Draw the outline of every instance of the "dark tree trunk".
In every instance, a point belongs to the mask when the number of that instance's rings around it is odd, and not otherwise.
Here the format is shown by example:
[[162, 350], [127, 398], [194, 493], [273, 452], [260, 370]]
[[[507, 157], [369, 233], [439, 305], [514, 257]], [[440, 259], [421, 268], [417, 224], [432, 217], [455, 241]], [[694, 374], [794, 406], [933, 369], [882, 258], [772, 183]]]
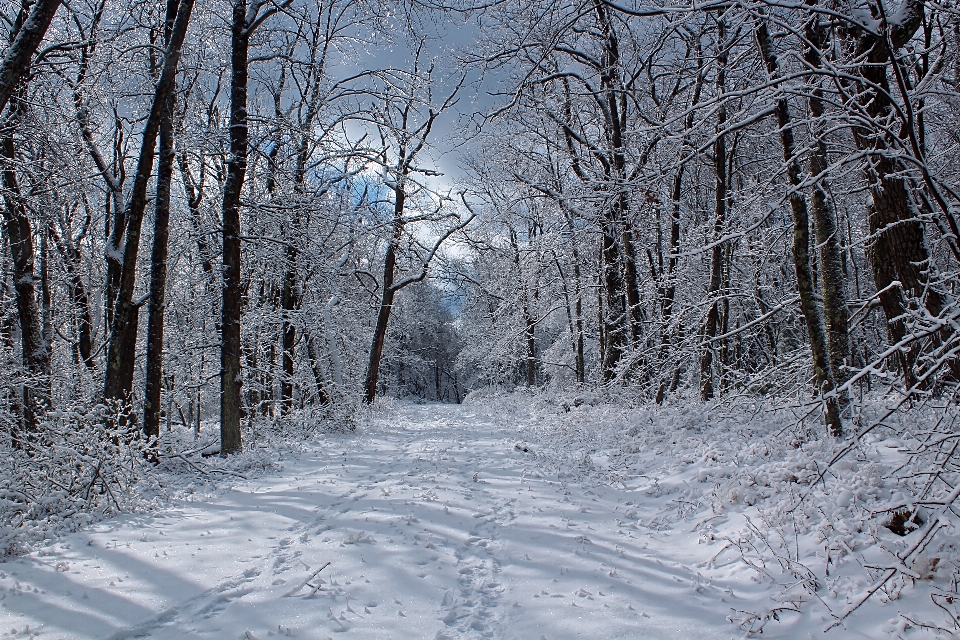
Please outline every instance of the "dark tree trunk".
[[[297, 266], [299, 252], [294, 238], [302, 227], [301, 210], [296, 208], [290, 229], [291, 239], [285, 247], [285, 272], [281, 298], [281, 304], [283, 311], [282, 337], [283, 357], [283, 380], [281, 386], [281, 405], [283, 413], [290, 411], [293, 405], [296, 335], [295, 313], [301, 306], [302, 294], [298, 285], [298, 271]], [[310, 155], [312, 129], [317, 115], [320, 101], [320, 81], [323, 74], [317, 73], [312, 87], [306, 115], [300, 124], [302, 135], [298, 145], [294, 175], [294, 187], [296, 195], [302, 197], [306, 192], [307, 165]], [[281, 148], [278, 143], [273, 150]]]
[[[844, 283], [844, 266], [839, 234], [835, 217], [828, 200], [825, 174], [828, 166], [823, 116], [824, 112], [823, 92], [818, 83], [807, 89], [809, 110], [813, 120], [814, 145], [809, 158], [809, 174], [817, 181], [812, 190], [810, 203], [819, 251], [820, 279], [827, 336], [827, 345], [834, 381], [840, 386], [849, 377], [844, 367], [849, 366], [850, 348], [848, 329], [849, 314]], [[805, 34], [808, 44], [804, 51], [804, 59], [812, 69], [820, 69], [822, 65], [821, 52], [826, 42], [825, 28], [819, 22], [819, 16], [815, 13], [805, 25]]]
[[[724, 394], [729, 390], [730, 378], [729, 374], [730, 358], [730, 342], [728, 338], [719, 339], [718, 353], [720, 394]], [[721, 335], [726, 335], [729, 329], [730, 309], [730, 298], [725, 294], [720, 301], [718, 332]], [[730, 273], [732, 265], [732, 259], [733, 247], [731, 243], [724, 246], [723, 262], [722, 291], [730, 291]], [[732, 168], [728, 173], [732, 173]]]
[[611, 382], [616, 376], [618, 367], [625, 350], [627, 320], [621, 273], [620, 254], [617, 242], [610, 228], [609, 221], [605, 226], [602, 238], [601, 263], [603, 301], [602, 330], [603, 338], [602, 361], [602, 378], [604, 382]]
[[8, 48], [0, 65], [0, 113], [2, 113], [10, 100], [18, 90], [23, 80], [28, 76], [33, 56], [44, 37], [60, 5], [63, 0], [37, 0]]
[[240, 204], [247, 165], [248, 145], [248, 115], [247, 111], [249, 28], [246, 17], [247, 9], [246, 0], [233, 0], [230, 115], [230, 155], [227, 162], [227, 179], [224, 186], [223, 205], [223, 250], [222, 254], [223, 276], [221, 330], [221, 454], [225, 456], [241, 450], [240, 420], [241, 416], [241, 329], [240, 322], [242, 295], [241, 286], [241, 247]]
[[[924, 236], [924, 228], [912, 209], [906, 180], [900, 175], [903, 165], [888, 154], [889, 150], [900, 145], [885, 131], [860, 125], [853, 127], [853, 136], [858, 149], [868, 154], [865, 170], [872, 202], [868, 210], [869, 233], [875, 239], [868, 251], [877, 289], [884, 291], [879, 298], [887, 320], [891, 339], [895, 344], [908, 337], [904, 317], [910, 310], [910, 299], [918, 301], [934, 316], [939, 315], [944, 303], [942, 294], [934, 287], [928, 287], [928, 274], [933, 268]], [[859, 72], [864, 81], [857, 83], [859, 104], [874, 123], [891, 121], [894, 109], [887, 74], [889, 64], [897, 49], [905, 45], [923, 23], [924, 8], [922, 0], [907, 0], [898, 12], [900, 20], [879, 36], [873, 33], [860, 33], [856, 43], [855, 56], [864, 60]], [[899, 356], [906, 388], [912, 388], [916, 383], [916, 376], [913, 369], [919, 350], [915, 344], [900, 350]], [[895, 281], [900, 281], [901, 287], [889, 287]]]
[[[44, 352], [46, 353], [48, 372], [52, 373], [52, 355], [53, 333], [52, 316], [53, 312], [49, 270], [49, 236], [48, 227], [44, 226], [40, 235], [40, 281], [41, 289], [40, 293], [41, 307], [41, 328]], [[46, 406], [51, 406], [52, 396], [52, 379], [49, 373], [40, 379], [40, 395], [46, 399]]]
[[193, 0], [181, 0], [168, 46], [165, 52], [160, 78], [156, 87], [150, 113], [143, 132], [140, 152], [132, 189], [125, 208], [126, 227], [122, 234], [125, 240], [122, 258], [122, 268], [108, 351], [104, 398], [127, 402], [132, 391], [138, 319], [140, 306], [134, 302], [137, 264], [142, 223], [148, 200], [147, 189], [152, 171], [156, 144], [161, 122], [166, 112], [169, 98], [175, 90], [175, 79], [181, 52], [193, 6]]
[[[281, 293], [281, 305], [283, 314], [281, 343], [282, 347], [281, 407], [281, 412], [285, 414], [293, 409], [295, 352], [296, 340], [296, 326], [293, 316], [299, 305], [299, 297], [297, 287], [297, 250], [289, 244], [285, 251], [286, 268]], [[294, 224], [293, 233], [299, 225]]]
[[13, 280], [21, 332], [23, 363], [27, 377], [23, 389], [23, 427], [27, 434], [36, 430], [38, 413], [42, 412], [49, 399], [49, 382], [51, 370], [50, 350], [44, 336], [44, 324], [38, 295], [32, 225], [23, 202], [15, 166], [16, 151], [12, 135], [7, 135], [0, 142], [3, 161], [2, 171], [5, 229], [10, 247], [13, 266]]
[[603, 268], [602, 255], [602, 251], [600, 255], [601, 259], [596, 281], [597, 280], [595, 288], [596, 292], [597, 314], [597, 326], [598, 340], [599, 362], [602, 371], [606, 358], [605, 350], [606, 348], [606, 337], [604, 333], [605, 325], [604, 319], [605, 313], [603, 302], [604, 294], [604, 290], [602, 272]]
[[[13, 264], [14, 288], [21, 331], [22, 356], [26, 375], [22, 393], [22, 427], [29, 434], [37, 429], [37, 416], [49, 405], [51, 364], [49, 330], [49, 292], [45, 278], [41, 278], [41, 301], [37, 299], [33, 231], [20, 188], [15, 166], [16, 149], [12, 130], [7, 130], [0, 142], [0, 150], [4, 205], [3, 216]], [[25, 2], [12, 27], [10, 44], [0, 64], [0, 113], [4, 113], [9, 102], [18, 93], [22, 99], [34, 55], [60, 5], [62, 0], [37, 0], [27, 15], [28, 6]], [[9, 109], [7, 127], [11, 127], [21, 114], [23, 107], [22, 101], [18, 101]], [[23, 435], [13, 431], [14, 446], [22, 446]], [[41, 269], [46, 270], [46, 259]]]
[[79, 363], [83, 363], [92, 373], [96, 368], [93, 358], [92, 320], [91, 316], [89, 298], [81, 272], [82, 260], [79, 249], [73, 239], [66, 240], [56, 233], [55, 229], [51, 229], [51, 236], [63, 260], [67, 272], [70, 301], [76, 308], [77, 317], [76, 324], [77, 333], [76, 354]]
[[[666, 286], [661, 288], [660, 296], [661, 302], [661, 315], [664, 327], [659, 357], [660, 362], [665, 361], [672, 339], [670, 327], [672, 321], [676, 294], [681, 232], [681, 212], [683, 189], [683, 180], [686, 163], [682, 161], [672, 182], [671, 195], [670, 245], [670, 254], [667, 261]], [[702, 70], [702, 63], [698, 54], [698, 71], [691, 98], [689, 110], [684, 123], [684, 142], [689, 144], [689, 134], [693, 128], [695, 112], [693, 108], [700, 102], [705, 77]], [[656, 402], [660, 405], [665, 399], [668, 388], [675, 389], [679, 382], [679, 364], [671, 380], [663, 379], [657, 391]], [[695, 51], [700, 54], [699, 44]]]
[[[574, 357], [574, 369], [576, 382], [581, 385], [584, 381], [583, 376], [583, 347], [582, 326], [580, 316], [581, 311], [578, 285], [575, 293], [577, 297], [574, 304], [572, 304], [569, 287], [558, 257], [554, 255], [555, 263], [557, 267], [564, 296], [566, 314], [571, 343], [571, 350]], [[579, 275], [579, 268], [575, 265], [574, 269], [577, 276]], [[574, 248], [574, 260], [577, 261], [576, 252]]]
[[[599, 2], [594, 2], [595, 8], [603, 36], [603, 67], [601, 71], [601, 88], [604, 93], [606, 135], [611, 151], [607, 178], [616, 192], [609, 216], [609, 232], [613, 241], [611, 263], [618, 270], [615, 295], [621, 298], [614, 306], [608, 297], [608, 307], [622, 309], [621, 328], [612, 335], [619, 336], [620, 345], [612, 351], [617, 355], [617, 362], [612, 364], [611, 373], [616, 369], [628, 343], [632, 345], [637, 342], [642, 332], [642, 313], [640, 305], [636, 260], [627, 220], [630, 206], [626, 183], [626, 160], [624, 144], [625, 117], [624, 90], [618, 74], [620, 64], [618, 36], [611, 21], [607, 7]], [[614, 292], [608, 289], [608, 295]], [[616, 242], [618, 235], [621, 242]]]
[[[631, 232], [625, 223], [621, 236], [623, 260], [623, 274], [627, 308], [628, 308], [631, 343], [635, 347], [639, 344], [643, 333], [643, 311], [640, 299], [639, 282], [636, 262], [636, 256]], [[621, 214], [621, 218], [626, 217]]]
[[405, 204], [405, 192], [402, 182], [395, 190], [393, 233], [391, 240], [388, 244], [384, 262], [382, 289], [382, 296], [370, 351], [369, 359], [364, 388], [364, 399], [367, 404], [371, 404], [376, 397], [380, 365], [390, 316], [394, 302], [396, 290], [394, 285], [397, 251], [404, 232], [404, 224], [403, 215]]
[[[676, 271], [677, 267], [681, 228], [681, 201], [684, 164], [678, 168], [672, 184], [671, 200], [670, 255], [667, 261], [666, 285], [661, 288], [660, 296], [661, 300], [661, 315], [663, 323], [663, 332], [660, 349], [659, 358], [661, 362], [665, 362], [671, 342], [670, 324], [672, 320], [673, 310], [676, 294]], [[665, 399], [669, 383], [667, 378], [663, 378], [659, 385], [656, 397], [657, 404], [662, 404]]]
[[[713, 370], [714, 350], [713, 340], [716, 336], [719, 322], [720, 302], [718, 298], [722, 283], [723, 259], [723, 244], [719, 242], [725, 226], [728, 193], [726, 136], [721, 132], [717, 137], [714, 146], [714, 164], [716, 177], [713, 240], [715, 244], [711, 252], [711, 261], [710, 278], [707, 292], [710, 299], [710, 304], [702, 331], [703, 339], [699, 370], [701, 399], [705, 401], [714, 398]], [[717, 75], [716, 84], [718, 95], [722, 97], [725, 91], [725, 80], [728, 55], [728, 45], [725, 40], [725, 32], [724, 23], [721, 18], [718, 22], [718, 32]], [[725, 125], [727, 116], [725, 102], [721, 101], [717, 115], [717, 130], [722, 131]]]
[[[16, 310], [10, 311], [10, 306], [16, 307], [16, 292], [13, 283], [13, 276], [9, 260], [2, 260], [3, 267], [0, 273], [1, 280], [0, 285], [0, 303], [2, 303], [2, 316], [0, 316], [0, 340], [11, 356], [17, 351], [19, 334], [19, 318]], [[14, 420], [9, 430], [14, 446], [21, 446], [19, 433], [21, 429], [23, 417], [22, 404], [22, 392], [12, 388], [5, 390], [3, 397], [8, 403], [9, 411]], [[5, 247], [9, 247], [9, 237], [4, 233], [3, 242]], [[6, 364], [12, 364], [11, 360], [5, 359]]]
[[[151, 259], [150, 297], [148, 313], [146, 372], [143, 431], [148, 438], [160, 436], [161, 403], [163, 384], [163, 357], [165, 298], [167, 279], [167, 264], [171, 191], [175, 157], [173, 116], [175, 96], [175, 89], [167, 96], [161, 119], [159, 134], [159, 153], [153, 243]], [[168, 0], [165, 30], [165, 40], [169, 41], [175, 17], [177, 0]]]
[[200, 207], [204, 197], [204, 173], [201, 168], [200, 183], [195, 179], [189, 165], [187, 153], [184, 149], [177, 156], [178, 165], [187, 197], [187, 203], [190, 214], [191, 223], [197, 238], [197, 249], [202, 269], [207, 278], [207, 283], [209, 290], [215, 286], [217, 279], [214, 266], [214, 252], [211, 248], [204, 229]]
[[511, 227], [510, 232], [510, 239], [513, 250], [513, 259], [517, 280], [521, 288], [522, 313], [524, 322], [524, 330], [525, 354], [523, 365], [525, 384], [528, 388], [536, 386], [537, 361], [536, 356], [536, 322], [532, 315], [528, 289], [524, 277], [519, 244], [515, 231]]
[[[575, 291], [574, 311], [576, 332], [575, 355], [575, 369], [576, 379], [579, 384], [584, 384], [585, 378], [584, 337], [583, 314], [583, 297], [580, 262], [580, 258], [572, 232], [571, 225], [571, 248], [573, 263]], [[568, 216], [568, 224], [573, 223]]]
[[[781, 93], [776, 100], [775, 108], [780, 139], [790, 187], [789, 199], [794, 226], [793, 249], [794, 264], [801, 309], [805, 320], [814, 368], [814, 374], [819, 393], [825, 394], [825, 422], [832, 436], [842, 437], [843, 430], [838, 399], [829, 393], [836, 388], [828, 352], [827, 341], [822, 318], [817, 304], [811, 267], [808, 206], [800, 190], [802, 183], [800, 160], [796, 155], [791, 118], [786, 97]], [[757, 21], [756, 32], [759, 48], [769, 76], [775, 82], [779, 80], [778, 63], [765, 22]]]
[[524, 306], [525, 329], [524, 333], [526, 346], [525, 369], [525, 381], [528, 388], [536, 387], [537, 360], [536, 353], [535, 322], [530, 313], [529, 306]]
[[319, 352], [316, 346], [316, 339], [312, 336], [307, 336], [305, 340], [307, 352], [315, 382], [317, 401], [322, 405], [326, 405], [330, 403], [330, 396], [327, 390], [327, 385], [320, 366], [320, 357]]

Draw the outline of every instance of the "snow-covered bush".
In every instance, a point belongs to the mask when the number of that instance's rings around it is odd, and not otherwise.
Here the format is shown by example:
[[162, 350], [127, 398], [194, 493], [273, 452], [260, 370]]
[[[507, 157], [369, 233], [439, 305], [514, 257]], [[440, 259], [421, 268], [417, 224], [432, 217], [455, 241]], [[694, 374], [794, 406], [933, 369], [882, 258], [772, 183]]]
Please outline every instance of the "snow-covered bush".
[[[819, 436], [823, 426], [800, 404], [781, 404], [743, 397], [718, 403], [663, 406], [618, 402], [560, 400], [542, 394], [537, 401], [525, 400], [528, 411], [540, 413], [534, 428], [521, 431], [517, 449], [534, 458], [559, 481], [620, 487], [643, 497], [623, 513], [623, 531], [687, 533], [698, 536], [698, 543], [716, 549], [699, 569], [705, 579], [723, 579], [732, 561], [751, 568], [763, 597], [731, 609], [730, 619], [750, 635], [793, 615], [822, 616], [822, 629], [838, 623], [869, 600], [895, 602], [908, 626], [960, 630], [960, 540], [957, 517], [950, 507], [960, 493], [958, 406], [931, 400], [905, 411], [892, 411], [886, 397], [866, 398], [858, 408], [859, 436], [839, 441]], [[488, 396], [475, 402], [504, 417], [518, 410], [518, 398]]]
[[146, 443], [137, 424], [126, 422], [116, 405], [99, 405], [52, 411], [46, 414], [34, 433], [22, 439], [15, 448], [9, 440], [1, 448], [5, 460], [0, 473], [0, 556], [19, 552], [30, 541], [64, 529], [72, 530], [108, 515], [126, 510], [141, 498], [133, 486], [153, 467], [145, 459]]

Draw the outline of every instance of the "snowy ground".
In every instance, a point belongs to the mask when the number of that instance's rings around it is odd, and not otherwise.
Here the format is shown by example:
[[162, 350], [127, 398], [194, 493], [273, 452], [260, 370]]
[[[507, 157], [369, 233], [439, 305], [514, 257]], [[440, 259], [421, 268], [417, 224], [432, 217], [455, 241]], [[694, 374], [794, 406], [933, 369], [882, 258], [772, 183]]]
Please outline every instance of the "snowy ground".
[[[670, 459], [671, 474], [652, 474], [656, 456], [647, 459], [650, 469], [634, 469], [615, 482], [596, 481], [607, 475], [566, 469], [549, 453], [551, 427], [535, 412], [488, 411], [483, 404], [465, 405], [400, 405], [364, 424], [356, 434], [322, 436], [284, 464], [281, 473], [230, 484], [202, 500], [183, 500], [153, 514], [119, 517], [52, 542], [28, 556], [0, 563], [0, 637], [70, 638], [169, 638], [264, 639], [275, 635], [302, 638], [740, 638], [745, 632], [727, 619], [734, 611], [769, 611], [771, 589], [719, 536], [703, 534], [712, 528], [741, 529], [750, 508], [709, 509], [671, 488], [711, 478], [710, 473]], [[890, 627], [891, 611], [871, 602], [827, 637], [848, 638], [895, 637], [905, 626]], [[819, 635], [827, 619], [822, 608], [809, 607], [801, 614], [788, 614], [765, 628], [763, 637], [805, 638]], [[595, 470], [611, 463], [609, 452], [578, 458]], [[732, 473], [714, 461], [716, 474]]]

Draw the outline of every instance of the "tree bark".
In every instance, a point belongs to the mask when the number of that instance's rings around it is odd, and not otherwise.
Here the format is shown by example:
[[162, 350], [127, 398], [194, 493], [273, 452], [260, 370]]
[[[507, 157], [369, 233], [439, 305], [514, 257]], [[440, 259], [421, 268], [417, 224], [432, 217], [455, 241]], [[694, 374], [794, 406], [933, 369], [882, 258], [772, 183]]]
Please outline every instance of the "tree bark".
[[21, 332], [22, 357], [27, 379], [24, 384], [22, 393], [23, 411], [23, 429], [28, 434], [36, 430], [38, 414], [42, 412], [49, 399], [49, 384], [51, 365], [49, 345], [44, 338], [44, 324], [38, 296], [32, 225], [23, 201], [15, 166], [16, 152], [13, 138], [10, 134], [3, 137], [0, 141], [3, 162], [2, 171], [5, 229], [10, 247], [13, 266], [13, 280]]
[[[683, 181], [686, 165], [685, 161], [678, 167], [671, 186], [670, 254], [667, 260], [666, 285], [661, 287], [660, 293], [661, 307], [661, 317], [664, 325], [659, 357], [660, 362], [665, 361], [671, 341], [670, 325], [672, 321], [676, 294], [681, 232], [681, 211], [683, 191]], [[697, 58], [697, 74], [684, 124], [684, 146], [689, 145], [689, 137], [694, 125], [695, 107], [700, 101], [705, 78], [703, 70], [701, 51], [699, 41], [696, 48]], [[675, 388], [679, 380], [679, 364], [670, 382], [665, 377], [660, 383], [656, 397], [657, 404], [662, 404], [666, 397], [668, 387]]]
[[618, 367], [625, 350], [627, 318], [623, 293], [623, 284], [620, 260], [620, 252], [615, 237], [612, 233], [609, 221], [604, 227], [601, 250], [601, 263], [603, 302], [602, 329], [604, 345], [602, 351], [602, 380], [609, 383], [616, 377]]
[[[145, 396], [143, 430], [146, 438], [159, 437], [160, 433], [161, 402], [163, 386], [163, 357], [165, 298], [167, 279], [167, 264], [171, 194], [175, 155], [173, 114], [175, 98], [175, 82], [174, 89], [166, 98], [159, 129], [159, 150], [153, 242], [151, 257], [150, 296], [148, 314]], [[176, 13], [177, 0], [168, 0], [165, 28], [165, 39], [168, 43], [171, 36]]]
[[[814, 376], [820, 393], [824, 395], [825, 410], [825, 421], [831, 436], [842, 437], [843, 431], [839, 403], [835, 394], [830, 394], [836, 387], [827, 348], [827, 341], [820, 311], [817, 305], [811, 268], [809, 226], [807, 203], [799, 189], [802, 184], [800, 160], [796, 155], [791, 118], [786, 97], [781, 92], [776, 100], [775, 107], [780, 139], [790, 187], [789, 198], [794, 227], [793, 242], [794, 267], [797, 281], [801, 309], [805, 320], [814, 368]], [[769, 77], [775, 82], [779, 81], [778, 61], [764, 20], [758, 20], [756, 27], [757, 42]]]
[[[807, 88], [809, 109], [813, 120], [814, 145], [809, 157], [808, 169], [811, 177], [817, 180], [812, 190], [810, 203], [819, 251], [820, 280], [827, 336], [827, 347], [834, 380], [837, 385], [842, 385], [848, 377], [845, 368], [849, 366], [850, 348], [848, 332], [849, 313], [844, 282], [844, 266], [839, 234], [835, 217], [828, 200], [825, 174], [828, 168], [827, 151], [823, 121], [824, 109], [823, 92], [819, 85], [818, 78], [814, 78], [811, 86]], [[804, 32], [807, 42], [804, 52], [804, 60], [814, 70], [822, 68], [821, 52], [826, 42], [825, 28], [819, 23], [819, 15], [813, 14], [806, 24]]]
[[37, 0], [8, 48], [0, 65], [0, 114], [6, 108], [7, 104], [17, 91], [22, 81], [28, 77], [33, 56], [44, 37], [60, 5], [63, 0]]
[[156, 142], [169, 97], [175, 89], [175, 78], [194, 0], [181, 0], [168, 46], [165, 52], [160, 78], [155, 89], [151, 110], [143, 132], [140, 152], [132, 189], [125, 208], [126, 228], [123, 234], [125, 239], [122, 260], [122, 268], [108, 351], [104, 398], [127, 402], [132, 391], [137, 330], [140, 306], [134, 302], [137, 264], [142, 223], [148, 199], [147, 189], [153, 166]]
[[330, 396], [327, 390], [327, 384], [324, 378], [320, 365], [320, 355], [316, 345], [316, 338], [313, 336], [307, 336], [304, 340], [306, 344], [308, 358], [310, 362], [315, 384], [317, 402], [322, 405], [328, 405], [330, 402]]
[[51, 228], [51, 236], [63, 260], [67, 272], [70, 300], [77, 308], [77, 333], [76, 354], [78, 363], [82, 362], [91, 373], [97, 368], [93, 358], [93, 326], [90, 309], [89, 297], [81, 272], [82, 258], [76, 242], [73, 238], [65, 239], [58, 234], [55, 229]]
[[531, 388], [536, 385], [537, 362], [536, 357], [536, 323], [531, 313], [529, 296], [527, 285], [524, 280], [519, 243], [516, 232], [510, 227], [510, 240], [513, 251], [513, 260], [518, 282], [521, 288], [521, 302], [524, 325], [524, 331], [525, 355], [523, 361], [523, 367], [526, 387]]
[[[723, 266], [723, 244], [719, 242], [725, 226], [726, 212], [728, 196], [726, 139], [724, 133], [719, 133], [714, 144], [715, 198], [713, 240], [715, 244], [711, 252], [711, 262], [710, 277], [707, 294], [710, 298], [710, 303], [702, 332], [703, 339], [699, 370], [701, 399], [706, 401], [714, 398], [713, 369], [714, 350], [713, 339], [717, 334], [720, 306], [717, 297], [721, 289]], [[722, 98], [725, 91], [726, 68], [728, 59], [728, 46], [725, 40], [725, 26], [722, 18], [717, 21], [718, 29], [717, 38], [718, 42], [716, 87], [721, 100], [717, 115], [717, 130], [722, 132], [727, 118], [726, 105]]]
[[[888, 138], [890, 134], [878, 128], [853, 125], [852, 132], [857, 148], [868, 154], [865, 170], [872, 202], [868, 209], [868, 224], [873, 243], [868, 251], [877, 289], [883, 291], [879, 297], [887, 320], [892, 343], [898, 343], [908, 335], [904, 318], [910, 311], [910, 299], [916, 300], [936, 317], [943, 308], [944, 299], [936, 287], [927, 287], [932, 267], [923, 229], [912, 208], [907, 184], [901, 174], [903, 165], [886, 152], [898, 144]], [[886, 70], [896, 51], [911, 39], [923, 22], [924, 0], [907, 0], [898, 12], [899, 23], [887, 25], [889, 33], [859, 33], [853, 55], [864, 61], [859, 70], [863, 82], [857, 82], [857, 102], [874, 123], [891, 121], [894, 109]], [[899, 358], [906, 388], [910, 389], [916, 385], [916, 376], [913, 368], [920, 349], [916, 344], [900, 351]], [[899, 280], [901, 287], [889, 286]]]
[[248, 114], [247, 110], [249, 30], [246, 0], [234, 0], [231, 49], [230, 152], [227, 162], [227, 179], [224, 186], [223, 205], [223, 248], [222, 257], [223, 275], [221, 328], [221, 455], [226, 456], [241, 451], [240, 419], [241, 415], [241, 245], [240, 204], [247, 165], [248, 145]]
[[[583, 384], [583, 349], [582, 326], [580, 318], [580, 311], [579, 286], [577, 287], [576, 294], [575, 308], [571, 301], [569, 286], [558, 256], [554, 253], [554, 260], [557, 268], [564, 297], [568, 328], [571, 344], [571, 351], [574, 357], [574, 365], [575, 379], [578, 384]], [[576, 278], [579, 274], [575, 265]]]
[[[40, 305], [47, 302], [48, 291], [41, 292], [42, 300], [37, 299], [33, 230], [23, 199], [16, 171], [16, 149], [12, 130], [7, 129], [0, 141], [0, 150], [4, 205], [3, 216], [13, 263], [14, 288], [20, 325], [23, 363], [27, 376], [22, 391], [23, 429], [29, 434], [37, 429], [37, 417], [49, 403], [51, 363], [50, 343], [45, 335], [47, 326]], [[27, 3], [24, 4], [12, 27], [12, 40], [0, 64], [0, 113], [4, 113], [9, 102], [18, 93], [22, 99], [34, 55], [60, 5], [62, 0], [38, 0], [26, 15]], [[7, 127], [22, 114], [23, 104], [14, 104], [9, 111]], [[15, 431], [13, 437], [15, 446], [21, 446], [23, 436]]]
[[[296, 326], [293, 315], [300, 304], [300, 297], [297, 285], [297, 250], [292, 245], [292, 238], [285, 250], [285, 270], [281, 293], [281, 305], [283, 316], [281, 333], [282, 359], [281, 398], [281, 414], [289, 413], [293, 407], [296, 334]], [[299, 221], [295, 219], [293, 227], [294, 234], [299, 226]]]
[[387, 246], [384, 262], [381, 301], [373, 336], [364, 387], [364, 399], [367, 404], [371, 404], [376, 397], [380, 366], [389, 319], [394, 302], [396, 291], [394, 285], [397, 250], [404, 231], [404, 224], [403, 215], [405, 204], [405, 193], [402, 181], [396, 187], [395, 192], [393, 234]]
[[196, 243], [201, 266], [206, 278], [207, 289], [214, 289], [217, 279], [214, 266], [214, 253], [206, 237], [206, 231], [203, 227], [202, 217], [200, 208], [204, 198], [204, 171], [201, 165], [199, 182], [195, 179], [190, 167], [186, 149], [177, 154], [177, 161], [187, 198], [187, 203], [194, 232], [197, 238]]
[[636, 263], [636, 254], [629, 226], [626, 222], [624, 212], [619, 216], [623, 221], [623, 229], [620, 236], [622, 251], [624, 288], [628, 312], [631, 343], [635, 349], [638, 345], [643, 335], [643, 309], [641, 305], [638, 273]]
[[619, 77], [620, 57], [618, 36], [611, 21], [608, 9], [601, 1], [594, 0], [594, 8], [602, 37], [602, 53], [600, 73], [600, 89], [603, 95], [605, 134], [610, 151], [605, 170], [608, 186], [613, 189], [612, 202], [608, 207], [603, 251], [605, 263], [607, 309], [613, 313], [608, 315], [605, 333], [608, 343], [605, 352], [604, 381], [612, 380], [628, 345], [633, 345], [642, 333], [642, 312], [640, 304], [636, 262], [627, 222], [630, 205], [626, 183], [626, 158], [624, 146], [625, 112], [625, 90]]

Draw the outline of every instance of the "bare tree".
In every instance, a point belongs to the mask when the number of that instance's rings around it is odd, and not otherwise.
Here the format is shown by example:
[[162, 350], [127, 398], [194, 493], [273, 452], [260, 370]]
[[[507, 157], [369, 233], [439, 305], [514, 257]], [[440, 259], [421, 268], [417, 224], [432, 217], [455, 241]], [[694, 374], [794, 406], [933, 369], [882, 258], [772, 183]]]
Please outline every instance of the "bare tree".
[[[787, 99], [782, 93], [775, 98], [777, 124], [790, 187], [789, 198], [793, 221], [793, 259], [802, 312], [804, 316], [814, 365], [814, 373], [819, 389], [825, 396], [825, 421], [832, 436], [839, 437], [843, 435], [843, 430], [838, 399], [832, 392], [837, 387], [828, 350], [828, 344], [822, 317], [815, 298], [815, 288], [811, 267], [809, 230], [810, 226], [807, 203], [801, 191], [802, 175], [801, 162], [797, 155], [794, 139], [792, 122]], [[780, 72], [777, 59], [765, 20], [760, 16], [757, 20], [755, 31], [758, 47], [770, 78], [775, 83], [780, 81]]]
[[[433, 66], [424, 71], [419, 68], [422, 45], [417, 52], [412, 71], [381, 74], [386, 86], [381, 99], [371, 109], [371, 120], [377, 125], [383, 146], [379, 161], [385, 173], [385, 185], [393, 193], [392, 212], [380, 286], [381, 296], [365, 375], [363, 398], [369, 404], [376, 398], [379, 372], [388, 325], [396, 294], [404, 288], [425, 278], [431, 262], [446, 239], [469, 224], [473, 215], [462, 221], [457, 213], [442, 213], [449, 204], [447, 197], [433, 198], [415, 176], [437, 174], [434, 170], [416, 164], [427, 143], [437, 117], [454, 105], [463, 80], [436, 108], [432, 103]], [[437, 239], [425, 246], [409, 234], [408, 227], [420, 222], [440, 223], [445, 220], [453, 221], [447, 227], [437, 230]], [[404, 240], [412, 242], [412, 271], [406, 276], [397, 278], [398, 261]], [[426, 198], [426, 206], [434, 210], [408, 214], [408, 201], [417, 197]]]
[[147, 186], [152, 173], [156, 142], [172, 94], [175, 88], [175, 80], [183, 44], [193, 7], [193, 0], [181, 0], [178, 6], [169, 42], [165, 51], [160, 77], [155, 88], [151, 110], [144, 128], [134, 181], [124, 209], [122, 224], [120, 220], [115, 221], [111, 251], [120, 251], [120, 241], [123, 240], [122, 267], [107, 356], [106, 378], [104, 392], [105, 398], [127, 402], [133, 386], [134, 360], [140, 303], [134, 300], [138, 256], [142, 223], [147, 204]]

